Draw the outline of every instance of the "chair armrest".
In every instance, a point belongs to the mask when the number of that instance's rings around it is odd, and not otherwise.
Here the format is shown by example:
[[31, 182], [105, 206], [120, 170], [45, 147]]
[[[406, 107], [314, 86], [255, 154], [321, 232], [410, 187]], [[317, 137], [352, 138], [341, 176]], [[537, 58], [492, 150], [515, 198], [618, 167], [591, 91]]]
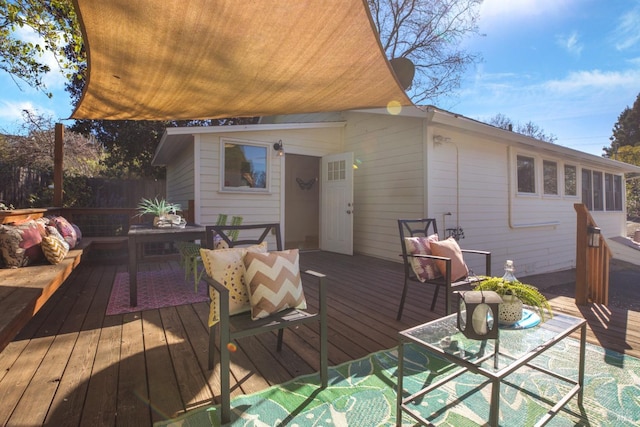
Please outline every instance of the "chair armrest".
[[328, 286], [326, 278], [326, 275], [312, 270], [307, 270], [302, 273], [318, 278], [319, 290], [319, 312], [321, 317], [326, 317], [327, 313], [327, 296]]
[[485, 257], [485, 275], [487, 276], [491, 276], [491, 252], [487, 251], [480, 250], [462, 249], [460, 250], [464, 253], [469, 253], [473, 254], [484, 255]]
[[425, 258], [444, 261], [450, 260], [450, 258], [446, 257], [439, 256], [426, 254], [407, 254], [407, 257], [421, 258]]
[[464, 253], [472, 253], [484, 255], [489, 255], [492, 253], [488, 251], [478, 250], [466, 249], [462, 249], [460, 250]]
[[203, 278], [207, 283], [210, 289], [212, 289], [219, 294], [218, 302], [219, 318], [221, 334], [221, 339], [227, 340], [225, 342], [229, 341], [230, 334], [229, 327], [230, 327], [229, 320], [230, 313], [229, 290], [223, 285], [206, 274], [204, 274]]

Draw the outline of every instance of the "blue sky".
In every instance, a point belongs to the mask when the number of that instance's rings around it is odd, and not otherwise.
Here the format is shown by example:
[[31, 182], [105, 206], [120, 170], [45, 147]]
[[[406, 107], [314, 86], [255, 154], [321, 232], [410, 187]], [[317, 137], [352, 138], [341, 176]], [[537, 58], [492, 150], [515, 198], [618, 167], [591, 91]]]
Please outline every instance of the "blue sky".
[[[465, 48], [482, 55], [482, 62], [465, 73], [460, 90], [452, 96], [438, 100], [437, 106], [483, 122], [500, 113], [517, 123], [533, 122], [558, 138], [557, 144], [601, 156], [603, 146], [608, 146], [612, 127], [625, 107], [632, 105], [640, 90], [640, 0], [485, 0], [481, 8], [480, 29], [485, 36], [466, 41]], [[55, 94], [52, 100], [21, 82], [22, 92], [7, 73], [0, 73], [0, 132], [17, 132], [22, 121], [21, 110], [28, 109], [49, 115], [69, 125], [72, 121], [64, 121], [73, 111], [64, 88], [64, 77], [53, 72], [46, 80], [47, 86]], [[48, 58], [50, 64], [55, 65], [53, 58]]]
[[610, 146], [611, 131], [624, 107], [631, 106], [640, 92], [640, 0], [485, 0], [481, 8], [480, 31], [486, 36], [469, 41], [465, 48], [483, 55], [483, 61], [465, 74], [461, 90], [454, 96], [439, 101], [437, 106], [474, 119], [486, 121], [500, 113], [522, 124], [531, 121], [557, 137], [557, 144], [597, 155], [602, 155], [602, 146]]

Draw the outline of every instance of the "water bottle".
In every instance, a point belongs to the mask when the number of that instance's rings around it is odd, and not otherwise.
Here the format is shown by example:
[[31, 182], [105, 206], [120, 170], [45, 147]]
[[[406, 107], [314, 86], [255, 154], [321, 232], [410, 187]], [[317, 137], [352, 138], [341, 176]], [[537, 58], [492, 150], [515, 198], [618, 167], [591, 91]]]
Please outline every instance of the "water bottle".
[[514, 274], [515, 270], [513, 260], [506, 260], [505, 266], [504, 267], [504, 271], [503, 280], [506, 282], [512, 282], [517, 281], [517, 279]]

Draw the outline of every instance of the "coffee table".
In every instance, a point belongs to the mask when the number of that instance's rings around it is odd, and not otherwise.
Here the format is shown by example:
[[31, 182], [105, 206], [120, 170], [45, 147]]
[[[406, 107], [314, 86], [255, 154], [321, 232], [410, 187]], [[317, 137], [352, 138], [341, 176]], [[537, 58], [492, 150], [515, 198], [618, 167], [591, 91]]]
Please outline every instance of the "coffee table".
[[[553, 317], [532, 328], [516, 330], [500, 330], [499, 340], [469, 340], [457, 329], [456, 314], [451, 315], [399, 332], [397, 396], [397, 426], [401, 425], [403, 412], [407, 413], [420, 423], [430, 425], [429, 420], [412, 408], [412, 403], [423, 396], [466, 372], [471, 372], [488, 378], [479, 387], [491, 383], [491, 399], [488, 424], [492, 426], [499, 426], [500, 385], [507, 376], [524, 366], [538, 370], [570, 385], [571, 389], [540, 419], [536, 425], [543, 426], [554, 416], [577, 394], [578, 404], [582, 406], [584, 377], [586, 329], [586, 320], [556, 312]], [[403, 381], [404, 369], [404, 347], [405, 343], [414, 343], [462, 368], [409, 396], [404, 397]], [[529, 362], [580, 328], [580, 340], [578, 378], [573, 379], [534, 365]]]

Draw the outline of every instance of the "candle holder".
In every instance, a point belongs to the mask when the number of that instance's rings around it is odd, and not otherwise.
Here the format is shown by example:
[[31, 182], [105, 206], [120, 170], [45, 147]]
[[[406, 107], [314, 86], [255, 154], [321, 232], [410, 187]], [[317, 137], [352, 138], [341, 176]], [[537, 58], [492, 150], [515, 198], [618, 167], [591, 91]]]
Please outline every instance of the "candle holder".
[[495, 291], [461, 291], [457, 292], [459, 299], [459, 308], [457, 314], [457, 327], [467, 338], [479, 340], [494, 339], [498, 339], [498, 308], [500, 303], [502, 303], [502, 299]]

